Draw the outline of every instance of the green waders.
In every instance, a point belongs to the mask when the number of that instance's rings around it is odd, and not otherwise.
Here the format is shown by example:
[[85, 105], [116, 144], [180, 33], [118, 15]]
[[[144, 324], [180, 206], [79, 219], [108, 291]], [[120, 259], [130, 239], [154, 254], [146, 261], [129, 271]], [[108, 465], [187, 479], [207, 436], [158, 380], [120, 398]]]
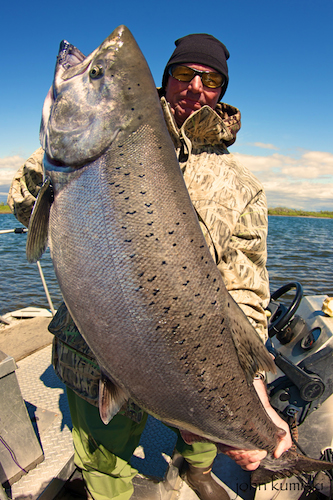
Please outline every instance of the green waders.
[[128, 500], [133, 492], [132, 478], [137, 474], [137, 470], [131, 467], [128, 462], [138, 444], [146, 423], [147, 415], [145, 414], [139, 425], [124, 415], [117, 414], [108, 425], [104, 425], [99, 417], [99, 409], [78, 396], [71, 390], [67, 388], [67, 394], [73, 426], [72, 432], [75, 452], [74, 463], [80, 468], [88, 490], [94, 500]]
[[[94, 500], [129, 500], [134, 490], [132, 480], [137, 473], [136, 469], [132, 468], [128, 463], [135, 449], [138, 445], [147, 420], [147, 413], [139, 424], [121, 414], [117, 414], [108, 425], [104, 425], [100, 418], [98, 408], [87, 402], [74, 393], [71, 389], [67, 388], [67, 393], [73, 426], [72, 432], [75, 451], [74, 461], [77, 467], [81, 469], [87, 487]], [[195, 443], [189, 446], [183, 441], [178, 430], [172, 427], [178, 436], [176, 448], [191, 465], [198, 467], [210, 467], [216, 455], [216, 446], [211, 443]]]

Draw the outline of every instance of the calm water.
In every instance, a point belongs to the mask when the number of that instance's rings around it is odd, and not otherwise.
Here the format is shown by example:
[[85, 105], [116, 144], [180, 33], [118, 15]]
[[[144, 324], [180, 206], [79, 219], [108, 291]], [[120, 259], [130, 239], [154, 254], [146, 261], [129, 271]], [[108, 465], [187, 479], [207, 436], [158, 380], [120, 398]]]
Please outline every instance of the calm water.
[[[333, 220], [269, 216], [268, 256], [268, 268], [270, 279], [271, 292], [275, 290], [284, 284], [291, 281], [300, 281], [306, 295], [319, 294], [325, 294], [333, 296]], [[25, 256], [25, 247], [27, 234], [20, 234], [9, 233], [0, 235], [0, 315], [10, 311], [29, 306], [42, 307], [48, 308], [48, 304], [40, 278], [37, 265], [27, 263]], [[41, 264], [53, 303], [56, 309], [61, 302], [61, 294], [55, 276], [48, 250], [41, 260]], [[21, 226], [12, 214], [0, 214], [0, 230], [17, 228]]]

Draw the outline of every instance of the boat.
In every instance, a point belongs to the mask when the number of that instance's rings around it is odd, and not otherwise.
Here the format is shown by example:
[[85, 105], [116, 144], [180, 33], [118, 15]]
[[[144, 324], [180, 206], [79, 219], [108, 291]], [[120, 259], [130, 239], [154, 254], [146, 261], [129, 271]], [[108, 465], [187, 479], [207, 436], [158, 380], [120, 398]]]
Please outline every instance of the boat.
[[[6, 314], [0, 318], [0, 393], [7, 402], [0, 411], [0, 500], [68, 500], [72, 498], [71, 487], [80, 483], [80, 473], [75, 467], [73, 459], [74, 453], [71, 435], [71, 420], [63, 384], [55, 375], [51, 362], [52, 336], [47, 330], [47, 326], [55, 311], [40, 269], [41, 277], [50, 307], [46, 309], [30, 307]], [[277, 375], [268, 374], [267, 385], [271, 403], [287, 420], [296, 424], [297, 434], [295, 440], [300, 451], [314, 458], [323, 458], [333, 462], [333, 376], [332, 363], [333, 341], [333, 320], [332, 303], [327, 296], [304, 296], [300, 283], [292, 282], [273, 293], [267, 312], [269, 319], [269, 338], [267, 346], [275, 359]], [[194, 500], [198, 498], [181, 478], [183, 458], [175, 452], [176, 436], [172, 431], [150, 415], [145, 430], [130, 463], [140, 472], [134, 480], [133, 500]], [[290, 500], [303, 498], [333, 498], [333, 479], [330, 471], [311, 476], [278, 480], [255, 488], [251, 486], [251, 474], [243, 470], [225, 455], [218, 454], [213, 466], [213, 475], [227, 490], [231, 499], [248, 500]], [[286, 306], [284, 296], [295, 289], [294, 296]]]

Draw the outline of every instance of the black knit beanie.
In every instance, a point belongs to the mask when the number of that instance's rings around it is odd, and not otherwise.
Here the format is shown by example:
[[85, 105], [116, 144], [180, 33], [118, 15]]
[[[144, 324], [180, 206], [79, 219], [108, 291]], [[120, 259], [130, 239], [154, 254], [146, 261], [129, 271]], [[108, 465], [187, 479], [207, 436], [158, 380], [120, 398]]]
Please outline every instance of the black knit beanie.
[[229, 52], [223, 43], [211, 35], [202, 33], [198, 34], [190, 34], [175, 41], [176, 48], [170, 58], [164, 70], [162, 81], [162, 89], [165, 90], [168, 79], [170, 65], [177, 63], [196, 63], [209, 66], [225, 76], [226, 81], [221, 90], [220, 100], [222, 98], [227, 88], [229, 82], [227, 60], [230, 56]]

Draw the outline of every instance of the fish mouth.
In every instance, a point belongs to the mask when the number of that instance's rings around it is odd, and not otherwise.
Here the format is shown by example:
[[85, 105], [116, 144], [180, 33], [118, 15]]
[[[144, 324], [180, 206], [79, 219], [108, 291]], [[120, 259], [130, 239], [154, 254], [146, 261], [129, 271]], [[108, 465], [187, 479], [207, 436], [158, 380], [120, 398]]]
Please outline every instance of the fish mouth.
[[56, 171], [66, 173], [70, 173], [75, 171], [79, 168], [76, 167], [76, 168], [69, 166], [62, 162], [51, 158], [46, 152], [44, 156], [43, 162], [45, 170], [50, 171]]

